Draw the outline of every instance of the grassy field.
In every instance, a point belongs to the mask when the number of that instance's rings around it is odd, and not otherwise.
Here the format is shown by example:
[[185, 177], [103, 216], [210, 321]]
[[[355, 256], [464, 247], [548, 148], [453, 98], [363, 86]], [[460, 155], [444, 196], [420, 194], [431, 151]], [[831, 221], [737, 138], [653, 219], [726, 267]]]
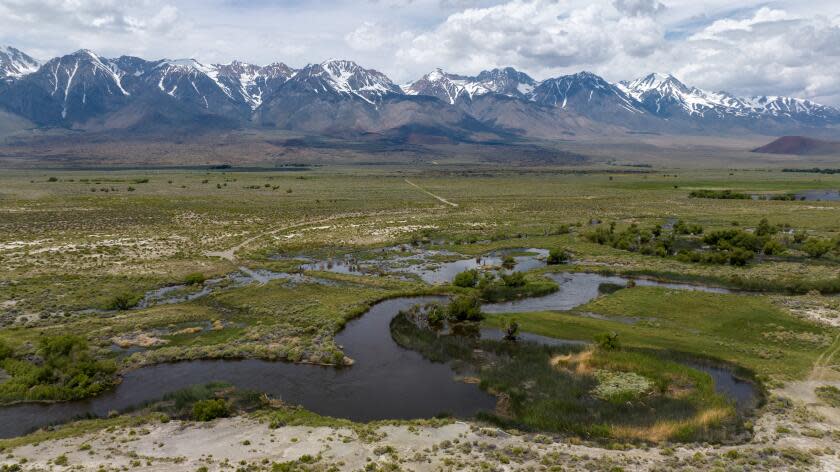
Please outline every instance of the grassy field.
[[[292, 283], [277, 280], [243, 287], [229, 287], [195, 301], [130, 310], [114, 310], [116, 299], [136, 300], [149, 290], [183, 283], [190, 273], [217, 278], [244, 268], [295, 271], [300, 257], [321, 259], [399, 244], [428, 240], [428, 246], [471, 256], [502, 248], [566, 248], [574, 260], [557, 270], [605, 271], [711, 281], [717, 284], [755, 288], [823, 287], [837, 280], [840, 267], [836, 251], [819, 260], [762, 258], [741, 267], [680, 262], [594, 244], [583, 237], [595, 220], [625, 228], [632, 224], [647, 227], [683, 219], [711, 231], [738, 226], [752, 231], [763, 218], [830, 241], [840, 235], [840, 202], [724, 200], [688, 198], [693, 189], [726, 189], [747, 193], [777, 193], [840, 188], [840, 175], [785, 173], [778, 170], [686, 170], [662, 168], [509, 168], [446, 165], [417, 168], [398, 166], [315, 167], [296, 171], [237, 172], [224, 170], [4, 171], [0, 175], [0, 341], [21, 358], [37, 354], [41, 340], [61, 333], [84, 337], [95, 359], [115, 359], [120, 370], [162, 361], [199, 358], [246, 357], [338, 364], [345, 360], [333, 337], [349, 319], [362, 313], [372, 302], [393, 296], [451, 290], [388, 276], [351, 276], [311, 273], [330, 283]], [[517, 317], [525, 330], [564, 338], [589, 339], [606, 331], [616, 331], [625, 345], [687, 352], [717, 357], [781, 379], [802, 377], [834, 336], [833, 331], [793, 316], [786, 304], [767, 296], [722, 296], [636, 288], [604, 297], [579, 310], [640, 319], [634, 326], [568, 314], [538, 313]], [[145, 348], [124, 354], [113, 346]], [[503, 316], [488, 321], [502, 324]]]
[[[719, 359], [748, 368], [765, 379], [789, 380], [804, 377], [817, 357], [831, 346], [839, 332], [793, 317], [764, 297], [753, 295], [733, 295], [685, 291], [651, 287], [634, 287], [603, 296], [569, 313], [549, 312], [493, 316], [486, 321], [489, 325], [501, 327], [514, 317], [525, 331], [563, 339], [593, 340], [597, 335], [607, 332], [617, 333], [621, 342], [627, 346], [658, 349]], [[603, 318], [587, 317], [588, 313], [603, 314]]]

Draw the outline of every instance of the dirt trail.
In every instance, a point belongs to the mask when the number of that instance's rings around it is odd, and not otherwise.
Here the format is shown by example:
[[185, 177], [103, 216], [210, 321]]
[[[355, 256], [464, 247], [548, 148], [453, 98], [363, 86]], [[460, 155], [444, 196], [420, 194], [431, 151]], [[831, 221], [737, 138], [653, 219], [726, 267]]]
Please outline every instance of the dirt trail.
[[272, 235], [280, 232], [311, 225], [323, 223], [340, 219], [364, 216], [373, 216], [393, 213], [398, 214], [406, 210], [397, 210], [399, 211], [366, 213], [343, 213], [317, 219], [301, 221], [296, 223], [280, 226], [257, 234], [247, 239], [228, 249], [221, 251], [206, 251], [204, 255], [210, 257], [219, 257], [234, 263], [237, 261], [236, 253], [250, 244], [264, 237]]
[[809, 381], [840, 380], [840, 374], [833, 370], [832, 368], [835, 362], [835, 358], [840, 352], [840, 335], [838, 335], [830, 346], [818, 357], [808, 378]]
[[821, 415], [826, 423], [834, 427], [840, 427], [840, 409], [834, 408], [827, 405], [817, 396], [815, 391], [819, 386], [830, 385], [840, 387], [840, 373], [832, 369], [837, 361], [836, 357], [840, 351], [840, 334], [834, 341], [816, 360], [809, 376], [804, 381], [789, 382], [782, 388], [775, 392], [780, 395], [803, 403]]
[[425, 189], [414, 183], [408, 179], [404, 179], [406, 183], [416, 188], [430, 196], [434, 198], [447, 205], [457, 208], [459, 205], [455, 203], [449, 201], [440, 196], [437, 195]]

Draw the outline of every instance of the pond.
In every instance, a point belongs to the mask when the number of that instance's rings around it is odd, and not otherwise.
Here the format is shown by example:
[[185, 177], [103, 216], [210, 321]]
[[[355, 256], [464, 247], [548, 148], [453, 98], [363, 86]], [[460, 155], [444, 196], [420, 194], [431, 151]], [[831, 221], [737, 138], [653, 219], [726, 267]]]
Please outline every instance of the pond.
[[393, 275], [413, 275], [430, 284], [450, 283], [458, 273], [474, 269], [497, 270], [501, 267], [504, 257], [512, 253], [515, 264], [509, 271], [527, 271], [544, 266], [549, 251], [537, 248], [500, 250], [476, 257], [448, 260], [460, 256], [449, 251], [418, 249], [405, 249], [405, 254], [398, 254], [389, 258], [379, 258], [375, 260], [359, 260], [350, 256], [324, 261], [308, 263], [301, 266], [303, 270], [327, 271], [348, 274], [364, 274], [385, 273]]
[[812, 201], [840, 201], [840, 190], [808, 190], [796, 194], [796, 198], [799, 200]]

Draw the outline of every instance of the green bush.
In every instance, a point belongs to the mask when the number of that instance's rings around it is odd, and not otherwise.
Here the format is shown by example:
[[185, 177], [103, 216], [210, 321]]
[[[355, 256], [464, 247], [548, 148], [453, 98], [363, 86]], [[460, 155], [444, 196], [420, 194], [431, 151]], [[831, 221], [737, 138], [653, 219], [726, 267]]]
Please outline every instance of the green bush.
[[141, 297], [135, 294], [126, 292], [114, 296], [107, 305], [107, 309], [116, 310], [126, 310], [131, 308], [137, 305], [140, 301]]
[[210, 421], [217, 418], [221, 418], [229, 416], [230, 412], [228, 406], [224, 400], [218, 399], [198, 400], [193, 406], [193, 418], [197, 421]]
[[12, 348], [2, 341], [0, 341], [0, 361], [4, 360], [4, 359], [12, 357], [12, 356], [14, 352]]
[[31, 400], [72, 400], [100, 394], [113, 385], [115, 381], [116, 365], [112, 360], [97, 360], [91, 354], [86, 341], [78, 336], [64, 335], [44, 338], [40, 343], [38, 353], [42, 360], [40, 365], [26, 360], [8, 357], [0, 362], [0, 366], [12, 377], [0, 385], [0, 401]]
[[834, 244], [829, 239], [815, 238], [809, 238], [802, 246], [802, 250], [806, 252], [810, 256], [814, 258], [820, 258], [833, 249]]
[[502, 262], [501, 264], [503, 268], [508, 269], [512, 269], [516, 266], [516, 261], [514, 257], [510, 255], [506, 255], [502, 258]]
[[721, 199], [740, 199], [744, 200], [752, 198], [747, 194], [730, 190], [696, 190], [689, 193], [689, 198]]
[[477, 296], [471, 295], [461, 295], [453, 298], [447, 308], [447, 314], [449, 319], [455, 321], [480, 321], [483, 317], [480, 306], [480, 302]]
[[764, 246], [762, 250], [764, 254], [769, 255], [780, 255], [785, 252], [785, 248], [779, 241], [775, 240], [769, 240]]
[[197, 272], [193, 273], [187, 275], [184, 280], [184, 283], [188, 285], [196, 285], [204, 283], [206, 279], [203, 273]]
[[456, 275], [453, 281], [453, 285], [460, 287], [468, 288], [475, 287], [478, 282], [479, 278], [479, 274], [477, 270], [474, 269], [470, 270], [466, 270]]
[[525, 274], [521, 272], [515, 272], [510, 274], [502, 274], [501, 279], [505, 286], [510, 287], [523, 287], [527, 284]]
[[596, 336], [595, 339], [596, 344], [601, 348], [607, 350], [616, 350], [620, 348], [620, 343], [618, 337], [618, 333], [613, 332], [611, 333], [604, 333]]
[[569, 253], [563, 249], [559, 248], [555, 248], [550, 251], [547, 260], [547, 265], [556, 265], [566, 263], [570, 258]]

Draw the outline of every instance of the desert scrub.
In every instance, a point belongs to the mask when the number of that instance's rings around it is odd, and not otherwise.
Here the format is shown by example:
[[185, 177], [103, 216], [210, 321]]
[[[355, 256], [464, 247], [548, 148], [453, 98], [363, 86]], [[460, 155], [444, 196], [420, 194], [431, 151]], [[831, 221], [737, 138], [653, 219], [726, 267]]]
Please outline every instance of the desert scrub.
[[834, 386], [830, 385], [824, 385], [816, 388], [815, 392], [818, 397], [827, 404], [831, 406], [836, 408], [840, 408], [840, 389]]

